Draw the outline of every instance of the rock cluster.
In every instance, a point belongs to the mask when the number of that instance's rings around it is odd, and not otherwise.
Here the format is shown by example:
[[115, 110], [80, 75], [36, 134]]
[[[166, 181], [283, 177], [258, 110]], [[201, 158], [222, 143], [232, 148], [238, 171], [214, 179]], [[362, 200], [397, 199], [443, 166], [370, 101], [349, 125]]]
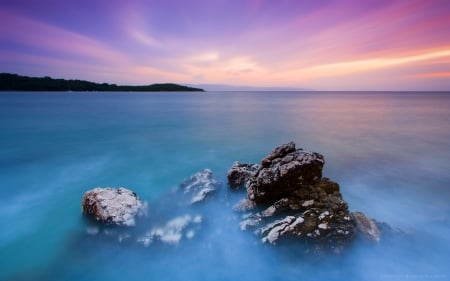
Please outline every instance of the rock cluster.
[[[357, 236], [367, 241], [379, 242], [382, 234], [399, 233], [388, 225], [369, 218], [361, 212], [349, 212], [347, 203], [343, 200], [338, 183], [322, 176], [322, 171], [325, 161], [321, 154], [296, 148], [294, 141], [277, 147], [257, 164], [248, 164], [235, 162], [227, 174], [229, 187], [236, 190], [245, 188], [248, 197], [239, 201], [233, 208], [241, 218], [239, 225], [242, 230], [250, 230], [257, 235], [262, 242], [273, 245], [293, 241], [301, 245], [313, 245], [313, 250], [339, 252]], [[220, 220], [211, 211], [211, 205], [205, 204], [219, 189], [220, 185], [213, 177], [211, 170], [206, 170], [196, 173], [184, 181], [165, 198], [152, 203], [152, 216], [148, 216], [135, 227], [108, 227], [112, 226], [135, 226], [137, 217], [147, 214], [147, 204], [141, 201], [134, 191], [124, 188], [95, 188], [86, 192], [82, 200], [83, 213], [99, 222], [99, 226], [88, 228], [87, 232], [91, 235], [103, 234], [117, 237], [119, 241], [133, 241], [145, 246], [157, 243], [162, 243], [176, 245], [181, 241], [193, 239], [202, 229], [202, 222], [207, 220], [209, 224], [215, 221], [220, 224]], [[212, 201], [215, 209], [230, 206], [227, 200]], [[306, 247], [308, 252], [312, 247]]]
[[238, 176], [234, 165], [228, 174], [229, 181], [234, 184], [236, 178], [246, 178], [245, 185], [247, 192], [247, 199], [239, 202], [235, 210], [248, 211], [254, 207], [253, 213], [245, 215], [240, 225], [243, 230], [251, 229], [261, 237], [261, 241], [265, 243], [276, 244], [283, 241], [301, 238], [302, 241], [311, 241], [317, 246], [339, 252], [347, 242], [354, 238], [356, 222], [349, 213], [347, 204], [342, 198], [338, 184], [326, 178], [322, 178], [322, 170], [324, 163], [324, 157], [318, 153], [305, 151], [301, 149], [296, 149], [295, 143], [291, 142], [276, 148], [261, 161], [258, 171], [245, 171], [245, 167], [255, 167], [251, 164], [241, 165], [242, 174]]
[[98, 187], [88, 191], [84, 195], [82, 201], [82, 207], [83, 213], [104, 224], [131, 226], [135, 225], [135, 220], [136, 216], [143, 216], [146, 212], [146, 206], [133, 191], [122, 187], [118, 188], [102, 188]]
[[136, 219], [147, 214], [147, 204], [141, 201], [134, 191], [121, 187], [117, 188], [95, 188], [84, 193], [82, 201], [82, 211], [86, 216], [95, 220], [98, 224], [89, 226], [86, 231], [90, 236], [105, 235], [116, 238], [120, 243], [131, 242], [146, 246], [157, 243], [176, 245], [181, 241], [192, 239], [201, 229], [204, 215], [201, 213], [206, 202], [219, 189], [220, 184], [213, 176], [211, 170], [207, 169], [194, 174], [185, 180], [166, 197], [151, 203], [153, 210], [150, 215], [140, 220], [136, 224]]

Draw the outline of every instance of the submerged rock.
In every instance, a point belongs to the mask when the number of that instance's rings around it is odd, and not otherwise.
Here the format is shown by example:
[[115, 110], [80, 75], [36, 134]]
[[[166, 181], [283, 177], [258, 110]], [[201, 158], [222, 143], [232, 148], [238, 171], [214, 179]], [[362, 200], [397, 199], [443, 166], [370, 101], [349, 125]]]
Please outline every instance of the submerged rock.
[[133, 191], [122, 187], [118, 188], [109, 188], [111, 187], [102, 188], [98, 187], [88, 191], [84, 195], [82, 201], [82, 207], [83, 213], [93, 218], [97, 221], [106, 224], [122, 226], [131, 226], [135, 225], [135, 216], [143, 216], [146, 212], [146, 206]]
[[[176, 245], [183, 241], [196, 238], [201, 231], [204, 218], [208, 216], [208, 206], [203, 204], [197, 205], [213, 195], [221, 185], [214, 178], [210, 169], [205, 170], [194, 174], [183, 182], [175, 189], [151, 203], [153, 209], [151, 218], [147, 217], [140, 219], [138, 224], [136, 225], [136, 218], [146, 214], [147, 204], [142, 202], [134, 192], [125, 188], [96, 188], [88, 191], [84, 194], [82, 202], [83, 213], [99, 222], [95, 225], [88, 224], [86, 234], [90, 237], [108, 237], [108, 241], [115, 239], [120, 243], [148, 246], [155, 244], [163, 244]], [[131, 228], [127, 227], [109, 227], [112, 226], [135, 226]]]
[[360, 212], [352, 212], [351, 215], [354, 220], [355, 220], [358, 232], [358, 233], [362, 234], [360, 236], [364, 237], [366, 240], [375, 242], [379, 242], [381, 237], [381, 232], [376, 221], [366, 216], [364, 213]]
[[[245, 184], [247, 191], [247, 199], [241, 201], [234, 208], [238, 211], [248, 211], [256, 207], [258, 211], [243, 216], [240, 226], [242, 230], [252, 230], [261, 237], [263, 243], [276, 244], [286, 240], [298, 239], [312, 242], [316, 247], [330, 249], [338, 253], [350, 241], [354, 238], [355, 230], [355, 221], [349, 212], [347, 203], [343, 199], [338, 184], [326, 178], [322, 178], [322, 170], [324, 163], [324, 157], [318, 153], [305, 151], [301, 149], [296, 149], [295, 143], [291, 142], [276, 148], [263, 159], [258, 170], [247, 175]], [[235, 170], [237, 165], [235, 164], [230, 171]]]
[[221, 184], [214, 178], [211, 169], [205, 169], [194, 174], [184, 181], [171, 193], [160, 201], [153, 204], [159, 207], [158, 214], [159, 218], [154, 218], [156, 222], [146, 227], [145, 233], [140, 235], [137, 239], [138, 243], [147, 247], [153, 244], [160, 243], [172, 245], [177, 245], [183, 240], [190, 240], [197, 236], [202, 227], [202, 223], [207, 214], [203, 213], [207, 209], [206, 205], [200, 204], [212, 197], [218, 190]]
[[236, 211], [241, 212], [245, 212], [253, 210], [256, 208], [256, 204], [252, 201], [247, 199], [243, 199], [241, 200], [233, 206], [233, 210]]
[[198, 203], [204, 201], [208, 197], [212, 196], [216, 192], [220, 185], [212, 176], [212, 171], [206, 168], [204, 171], [196, 173], [182, 183], [179, 188], [183, 193], [185, 197], [185, 201], [189, 204], [193, 204]]
[[137, 241], [145, 246], [148, 246], [156, 241], [169, 244], [176, 245], [183, 239], [191, 239], [195, 236], [201, 222], [202, 222], [202, 218], [200, 215], [192, 216], [188, 214], [176, 217], [171, 219], [162, 226], [157, 226], [153, 228]]

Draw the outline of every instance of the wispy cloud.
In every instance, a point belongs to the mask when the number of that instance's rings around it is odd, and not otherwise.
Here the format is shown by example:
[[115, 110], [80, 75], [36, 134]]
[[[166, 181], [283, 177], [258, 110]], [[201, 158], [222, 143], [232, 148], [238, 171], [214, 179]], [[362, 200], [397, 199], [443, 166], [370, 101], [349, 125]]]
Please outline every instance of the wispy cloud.
[[309, 77], [314, 78], [321, 77], [350, 75], [348, 74], [365, 72], [378, 69], [389, 68], [396, 66], [437, 59], [441, 58], [450, 57], [450, 47], [444, 50], [424, 52], [420, 54], [389, 58], [390, 57], [382, 57], [371, 59], [349, 61], [331, 64], [320, 65], [311, 67], [304, 70], [304, 77]]
[[450, 77], [450, 72], [434, 72], [432, 73], [422, 73], [414, 75], [413, 76], [413, 77], [418, 78], [446, 78]]
[[139, 30], [131, 30], [130, 33], [131, 38], [135, 39], [137, 42], [145, 45], [149, 47], [158, 48], [164, 47], [163, 46], [163, 44], [148, 34]]

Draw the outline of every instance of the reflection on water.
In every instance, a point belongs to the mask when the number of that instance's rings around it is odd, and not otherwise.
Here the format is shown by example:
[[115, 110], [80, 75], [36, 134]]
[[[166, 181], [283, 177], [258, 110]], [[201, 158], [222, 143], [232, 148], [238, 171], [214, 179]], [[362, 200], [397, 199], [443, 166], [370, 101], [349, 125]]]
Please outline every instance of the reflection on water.
[[[1, 180], [0, 219], [4, 225], [0, 234], [0, 280], [187, 280], [296, 280], [300, 279], [311, 280], [449, 280], [450, 274], [447, 264], [450, 253], [450, 188], [450, 142], [450, 94], [432, 93], [273, 93], [88, 94], [0, 94], [0, 176]], [[225, 173], [235, 160], [256, 162], [274, 147], [293, 139], [301, 147], [323, 153], [326, 161], [324, 175], [340, 183], [342, 192], [351, 210], [360, 210], [410, 234], [406, 237], [392, 237], [375, 246], [357, 242], [341, 256], [304, 258], [291, 247], [276, 249], [260, 245], [256, 238], [239, 230], [239, 218], [231, 210], [231, 206], [244, 195], [227, 192]], [[80, 216], [80, 202], [83, 192], [95, 186], [125, 186], [134, 190], [150, 203], [150, 218], [139, 227], [149, 227], [164, 216], [170, 218], [179, 214], [205, 214], [200, 231], [191, 239], [184, 239], [177, 245], [158, 244], [147, 247], [133, 243], [118, 243], [115, 237], [87, 235], [86, 224]], [[223, 183], [216, 200], [197, 210], [173, 208], [177, 198], [166, 195], [185, 178], [205, 168], [212, 169], [217, 179]]]

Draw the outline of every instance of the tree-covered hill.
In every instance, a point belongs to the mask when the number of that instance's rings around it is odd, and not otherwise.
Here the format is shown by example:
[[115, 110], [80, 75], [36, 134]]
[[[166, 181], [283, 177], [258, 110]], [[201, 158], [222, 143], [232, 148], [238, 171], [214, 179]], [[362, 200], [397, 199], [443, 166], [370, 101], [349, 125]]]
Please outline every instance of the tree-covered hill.
[[204, 91], [203, 89], [190, 87], [171, 83], [155, 84], [139, 86], [119, 85], [104, 83], [97, 83], [80, 80], [75, 80], [55, 79], [48, 77], [41, 78], [22, 76], [16, 74], [0, 73], [0, 91], [137, 91], [141, 92], [152, 91]]

